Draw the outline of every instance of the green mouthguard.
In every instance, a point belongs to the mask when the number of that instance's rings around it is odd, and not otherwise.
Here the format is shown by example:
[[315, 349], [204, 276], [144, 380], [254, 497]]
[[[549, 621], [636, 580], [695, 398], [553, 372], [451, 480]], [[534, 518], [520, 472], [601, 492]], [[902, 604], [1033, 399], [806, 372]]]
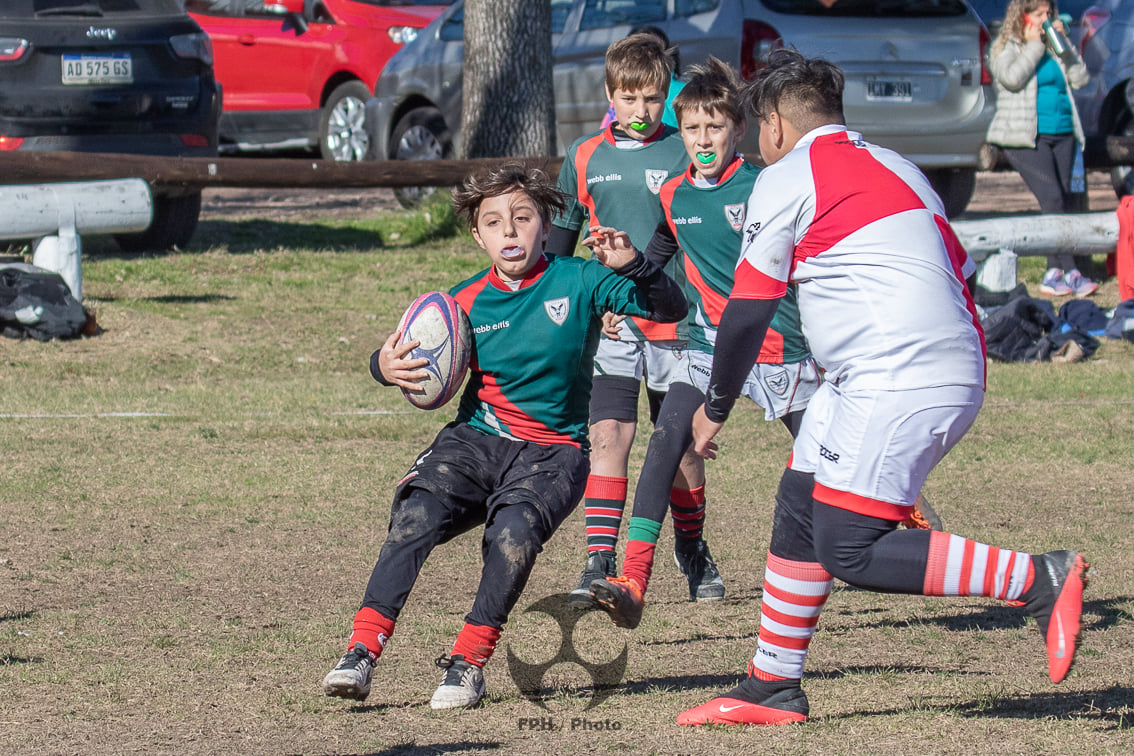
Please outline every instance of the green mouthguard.
[[649, 128], [650, 124], [643, 122], [639, 121], [635, 121], [630, 124], [630, 128], [636, 131], [643, 131]]
[[699, 162], [703, 164], [707, 164], [712, 162], [715, 158], [715, 154], [711, 153], [709, 154], [705, 154], [699, 153], [696, 157]]

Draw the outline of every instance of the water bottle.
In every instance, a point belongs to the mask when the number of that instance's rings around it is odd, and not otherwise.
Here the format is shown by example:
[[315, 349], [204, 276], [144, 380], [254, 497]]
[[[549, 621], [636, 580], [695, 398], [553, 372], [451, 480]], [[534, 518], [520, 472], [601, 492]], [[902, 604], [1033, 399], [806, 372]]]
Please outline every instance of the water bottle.
[[1049, 41], [1052, 50], [1056, 56], [1062, 56], [1069, 50], [1069, 44], [1063, 35], [1055, 29], [1050, 20], [1046, 20], [1042, 22], [1042, 27]]

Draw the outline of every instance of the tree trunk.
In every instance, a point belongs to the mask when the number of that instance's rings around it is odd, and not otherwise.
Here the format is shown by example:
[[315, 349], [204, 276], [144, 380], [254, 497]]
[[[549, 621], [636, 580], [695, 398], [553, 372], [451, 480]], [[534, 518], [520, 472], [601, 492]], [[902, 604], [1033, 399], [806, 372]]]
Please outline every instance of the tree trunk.
[[464, 45], [463, 100], [461, 132], [463, 158], [555, 155], [555, 123], [552, 60], [550, 0], [466, 0], [464, 8]]

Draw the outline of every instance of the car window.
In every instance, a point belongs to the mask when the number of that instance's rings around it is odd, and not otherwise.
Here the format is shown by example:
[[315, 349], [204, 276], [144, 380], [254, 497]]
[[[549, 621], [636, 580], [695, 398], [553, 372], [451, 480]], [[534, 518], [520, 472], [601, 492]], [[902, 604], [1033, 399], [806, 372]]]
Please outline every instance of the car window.
[[682, 18], [712, 11], [718, 8], [720, 4], [720, 0], [677, 0], [674, 9], [674, 17], [678, 18]]
[[[442, 25], [438, 33], [439, 39], [446, 42], [463, 41], [463, 6], [456, 9]], [[574, 0], [553, 0], [551, 7], [551, 32], [555, 34], [562, 33], [573, 4]]]
[[[232, 16], [239, 16], [243, 11], [253, 16], [257, 10], [264, 11], [265, 6], [263, 0], [186, 0], [185, 7], [187, 11], [209, 15]], [[273, 15], [280, 16], [278, 12], [273, 11]]]
[[667, 13], [665, 0], [586, 0], [580, 24], [580, 30], [598, 29], [624, 25], [635, 26], [645, 23], [665, 21]]
[[163, 14], [180, 14], [182, 10], [179, 0], [84, 0], [80, 2], [76, 0], [4, 0], [0, 5], [0, 17], [26, 18], [30, 16], [49, 17], [57, 15], [68, 16], [88, 16], [94, 18], [121, 13], [136, 13], [140, 11]]
[[859, 17], [890, 17], [913, 16], [926, 17], [963, 15], [968, 10], [963, 0], [837, 0], [832, 3], [819, 0], [761, 0], [765, 6], [778, 13], [797, 15]]

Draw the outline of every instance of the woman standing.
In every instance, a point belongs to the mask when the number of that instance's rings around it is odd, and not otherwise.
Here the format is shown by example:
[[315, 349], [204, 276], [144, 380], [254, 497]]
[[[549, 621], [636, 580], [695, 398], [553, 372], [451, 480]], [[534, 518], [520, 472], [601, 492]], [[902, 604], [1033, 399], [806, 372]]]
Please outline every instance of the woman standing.
[[[996, 111], [988, 132], [987, 141], [1002, 147], [1009, 162], [1020, 175], [1039, 202], [1041, 213], [1066, 213], [1069, 209], [1071, 174], [1076, 151], [1085, 140], [1071, 92], [1086, 85], [1089, 74], [1077, 51], [1066, 40], [1064, 25], [1056, 15], [1055, 4], [1046, 0], [1011, 0], [1006, 12], [1004, 24], [990, 51], [990, 69], [995, 81], [997, 101]], [[1086, 296], [1097, 290], [1097, 285], [1077, 271], [1072, 254], [1048, 255], [1040, 291], [1045, 294]], [[1044, 27], [1045, 21], [1057, 32], [1063, 49], [1059, 50]]]

